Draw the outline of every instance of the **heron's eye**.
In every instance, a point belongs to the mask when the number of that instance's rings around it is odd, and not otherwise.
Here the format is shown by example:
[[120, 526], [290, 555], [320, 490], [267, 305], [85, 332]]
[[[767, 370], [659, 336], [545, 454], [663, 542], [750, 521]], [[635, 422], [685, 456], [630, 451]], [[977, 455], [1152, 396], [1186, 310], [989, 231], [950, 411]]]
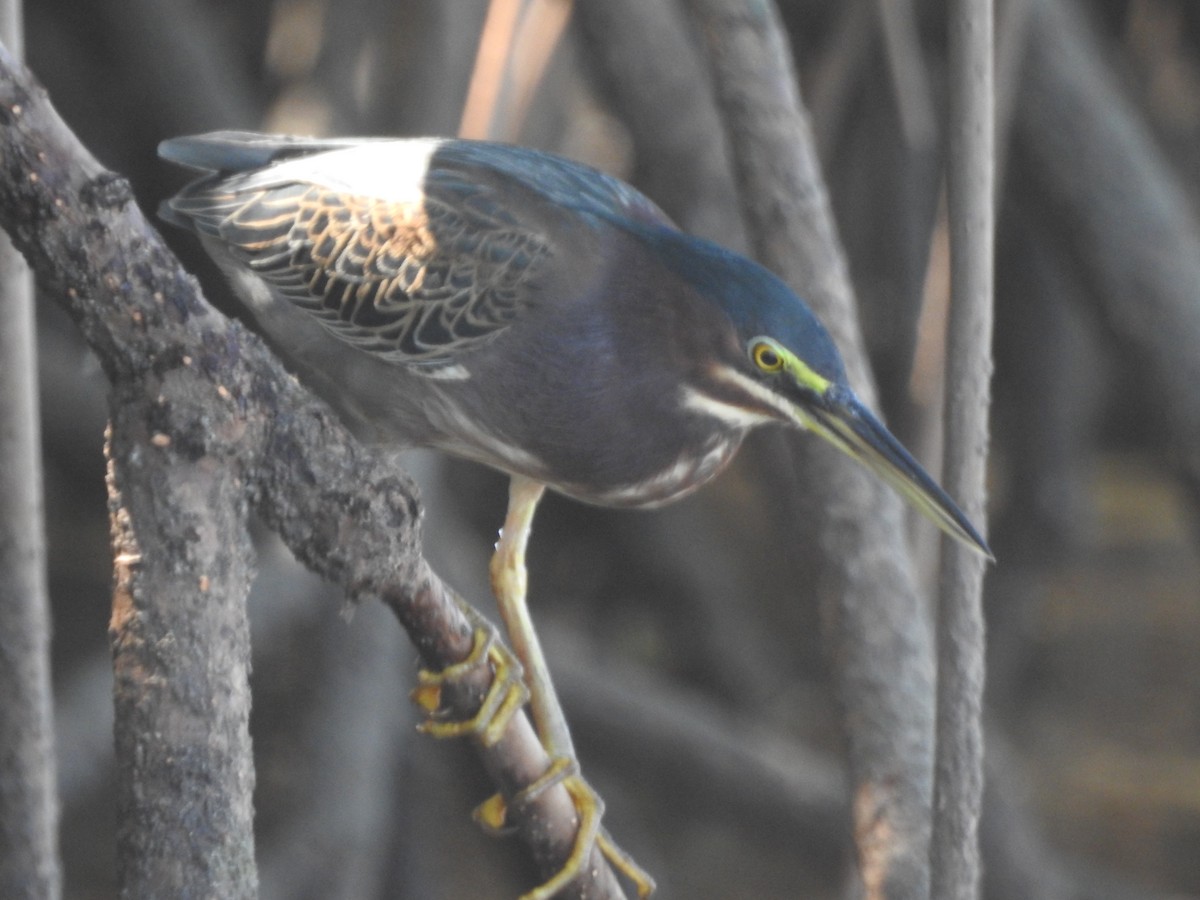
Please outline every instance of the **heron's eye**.
[[758, 341], [752, 346], [751, 355], [754, 362], [762, 372], [775, 373], [783, 369], [784, 361], [780, 351], [772, 343], [765, 341]]

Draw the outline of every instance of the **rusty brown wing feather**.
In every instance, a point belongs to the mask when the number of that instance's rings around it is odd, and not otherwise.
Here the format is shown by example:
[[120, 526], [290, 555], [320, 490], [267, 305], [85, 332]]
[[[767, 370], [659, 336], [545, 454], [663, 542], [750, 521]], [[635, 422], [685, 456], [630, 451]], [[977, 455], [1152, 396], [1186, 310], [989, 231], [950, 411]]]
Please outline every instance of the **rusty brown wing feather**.
[[393, 363], [436, 365], [450, 364], [458, 354], [491, 338], [513, 321], [536, 292], [531, 286], [550, 251], [546, 236], [517, 222], [494, 202], [486, 188], [452, 179], [428, 185], [424, 196], [403, 203], [347, 194], [309, 183], [297, 182], [239, 190], [236, 179], [203, 181], [170, 202], [174, 212], [185, 217], [202, 233], [215, 237], [268, 284], [275, 296], [316, 317], [335, 337]]

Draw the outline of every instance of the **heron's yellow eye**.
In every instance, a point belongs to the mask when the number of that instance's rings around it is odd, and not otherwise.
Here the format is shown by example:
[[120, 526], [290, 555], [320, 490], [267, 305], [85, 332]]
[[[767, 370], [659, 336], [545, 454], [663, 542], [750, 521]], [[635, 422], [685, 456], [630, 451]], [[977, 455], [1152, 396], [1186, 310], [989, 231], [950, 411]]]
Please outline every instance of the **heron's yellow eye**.
[[778, 348], [772, 343], [765, 341], [759, 341], [752, 345], [751, 351], [752, 359], [761, 371], [768, 373], [775, 373], [781, 371], [784, 366], [784, 359]]

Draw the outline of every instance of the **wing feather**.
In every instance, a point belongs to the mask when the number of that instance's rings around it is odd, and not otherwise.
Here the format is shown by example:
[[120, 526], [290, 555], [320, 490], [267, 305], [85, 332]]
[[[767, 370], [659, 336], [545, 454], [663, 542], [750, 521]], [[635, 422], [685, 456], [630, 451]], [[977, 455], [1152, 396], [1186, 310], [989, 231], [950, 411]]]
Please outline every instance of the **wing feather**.
[[212, 172], [164, 204], [164, 218], [208, 236], [265, 281], [275, 296], [312, 316], [339, 339], [397, 364], [453, 366], [458, 355], [500, 335], [531, 303], [552, 302], [549, 293], [571, 278], [565, 259], [555, 259], [556, 230], [569, 214], [584, 227], [614, 226], [638, 232], [674, 228], [667, 217], [648, 198], [618, 180], [568, 160], [531, 149], [478, 142], [432, 139], [382, 140], [317, 140], [223, 132], [168, 140], [159, 150], [166, 159]]
[[549, 238], [505, 212], [487, 187], [468, 183], [450, 173], [429, 172], [422, 193], [408, 199], [383, 199], [353, 194], [301, 180], [255, 186], [253, 180], [240, 177], [204, 180], [170, 201], [172, 212], [187, 219], [198, 231], [219, 239], [229, 252], [260, 276], [278, 297], [316, 317], [336, 337], [394, 363], [449, 364], [456, 355], [491, 338], [513, 321], [535, 293], [532, 285], [551, 252]]

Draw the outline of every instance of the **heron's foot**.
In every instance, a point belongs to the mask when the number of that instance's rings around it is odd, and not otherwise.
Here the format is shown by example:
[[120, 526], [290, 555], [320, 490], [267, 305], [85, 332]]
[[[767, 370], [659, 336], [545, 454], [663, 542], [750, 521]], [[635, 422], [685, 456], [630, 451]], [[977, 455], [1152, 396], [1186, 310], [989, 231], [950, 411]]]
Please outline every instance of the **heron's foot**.
[[544, 884], [521, 896], [518, 900], [550, 900], [584, 871], [591, 856], [593, 846], [597, 846], [611, 865], [634, 885], [639, 898], [649, 897], [655, 889], [654, 880], [624, 851], [618, 847], [600, 823], [604, 810], [603, 800], [580, 775], [577, 760], [561, 756], [555, 758], [545, 773], [533, 783], [519, 792], [507, 803], [501, 794], [494, 795], [475, 809], [474, 817], [486, 830], [494, 834], [504, 834], [510, 830], [507, 820], [509, 809], [521, 810], [551, 787], [561, 784], [568, 793], [578, 814], [579, 824], [571, 852], [560, 870]]
[[[430, 716], [417, 727], [423, 732], [437, 738], [452, 738], [476, 734], [485, 746], [494, 746], [504, 734], [512, 717], [528, 701], [529, 693], [523, 679], [521, 665], [508, 649], [496, 639], [495, 633], [489, 626], [475, 629], [473, 649], [467, 658], [438, 672], [421, 669], [418, 674], [418, 685], [411, 693], [412, 700]], [[444, 685], [462, 682], [482, 665], [491, 669], [491, 683], [477, 712], [467, 720], [452, 720], [441, 718], [442, 689]]]

